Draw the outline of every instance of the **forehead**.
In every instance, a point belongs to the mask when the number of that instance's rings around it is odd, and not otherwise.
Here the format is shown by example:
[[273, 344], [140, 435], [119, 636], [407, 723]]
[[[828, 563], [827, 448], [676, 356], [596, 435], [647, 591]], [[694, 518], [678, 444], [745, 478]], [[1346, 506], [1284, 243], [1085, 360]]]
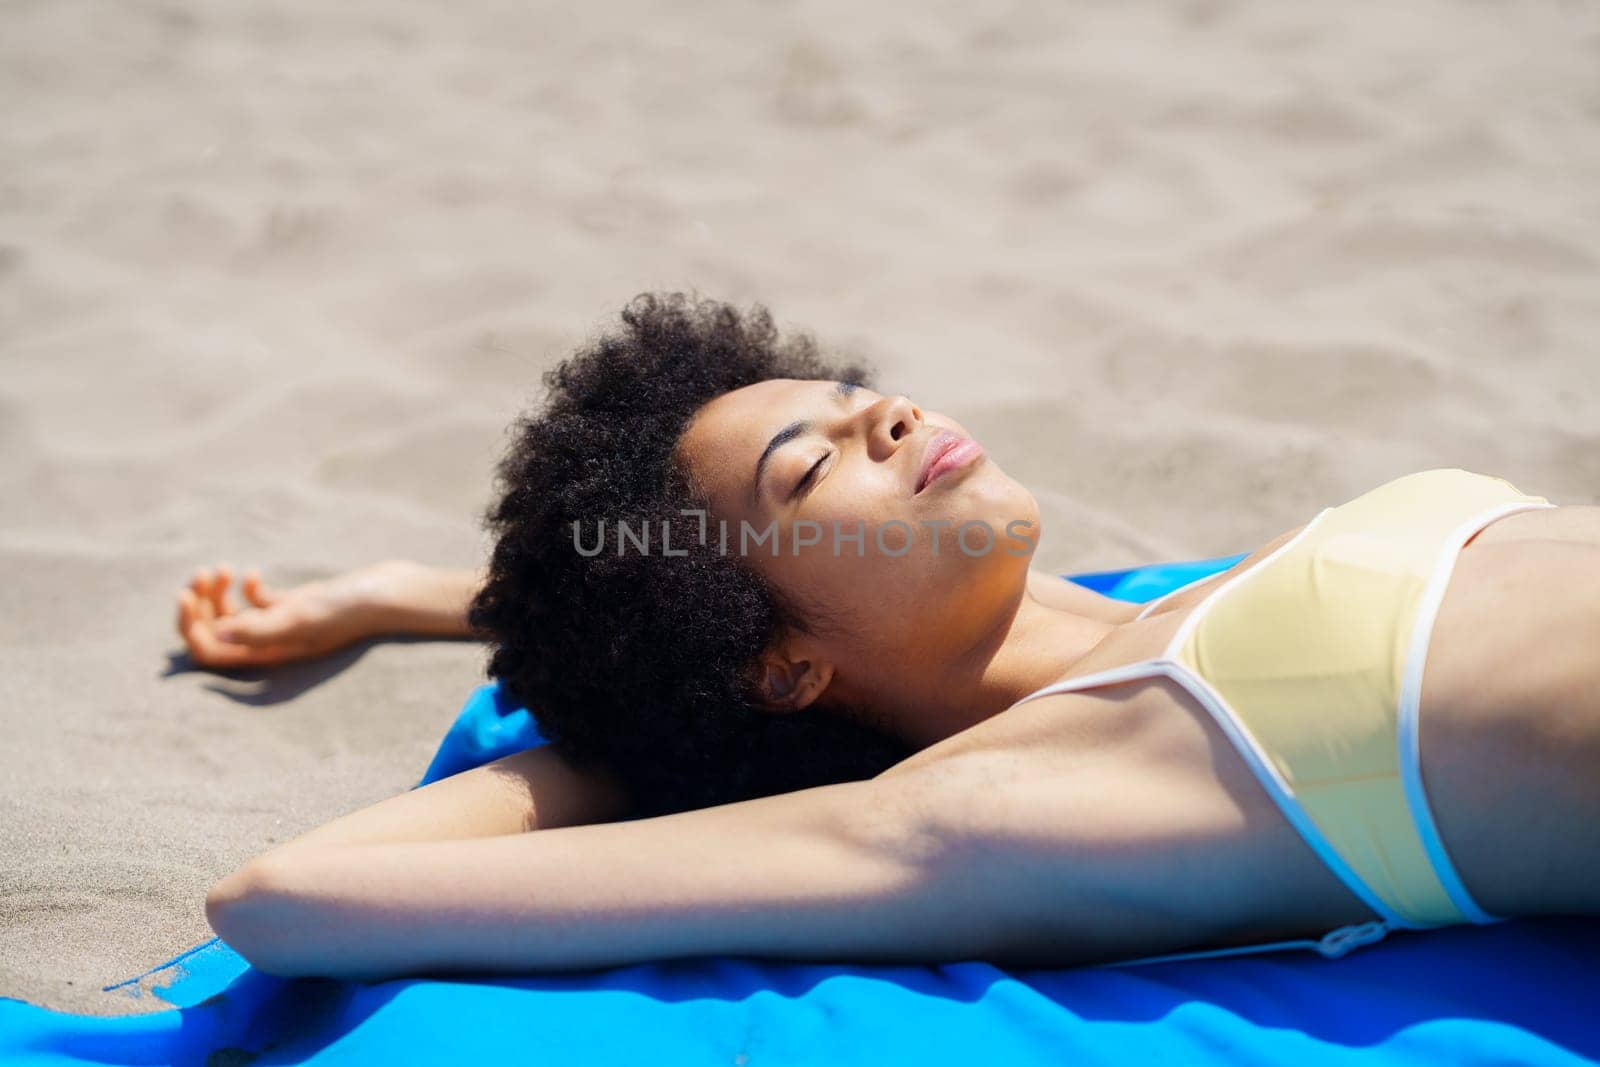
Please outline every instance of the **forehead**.
[[788, 422], [815, 408], [820, 412], [834, 383], [830, 380], [769, 379], [722, 394], [703, 406], [685, 430], [680, 444], [684, 460], [714, 502], [730, 501], [730, 495], [741, 490], [747, 494], [754, 476], [755, 462], [773, 433]]

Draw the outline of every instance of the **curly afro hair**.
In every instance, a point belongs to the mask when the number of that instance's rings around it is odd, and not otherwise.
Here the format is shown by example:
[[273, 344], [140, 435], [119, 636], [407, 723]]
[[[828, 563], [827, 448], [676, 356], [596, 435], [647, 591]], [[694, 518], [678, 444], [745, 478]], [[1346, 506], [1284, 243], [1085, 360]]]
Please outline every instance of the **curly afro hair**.
[[[912, 753], [906, 742], [831, 708], [779, 714], [763, 710], [751, 669], [761, 651], [789, 628], [809, 632], [816, 623], [735, 555], [719, 554], [714, 536], [699, 542], [697, 522], [679, 509], [710, 509], [674, 453], [683, 432], [700, 407], [723, 394], [766, 379], [844, 380], [870, 386], [872, 371], [860, 362], [826, 360], [806, 333], [780, 340], [769, 312], [757, 303], [746, 316], [730, 305], [675, 293], [636, 296], [620, 314], [624, 329], [592, 342], [542, 376], [548, 395], [542, 412], [521, 414], [509, 430], [514, 439], [496, 467], [496, 498], [484, 515], [495, 541], [486, 580], [469, 607], [468, 624], [491, 645], [486, 672], [530, 710], [548, 743], [574, 766], [609, 770], [628, 790], [638, 817], [666, 814], [874, 776]], [[586, 542], [600, 517], [658, 529], [661, 517], [674, 519], [673, 554], [576, 550], [574, 524], [580, 522]]]

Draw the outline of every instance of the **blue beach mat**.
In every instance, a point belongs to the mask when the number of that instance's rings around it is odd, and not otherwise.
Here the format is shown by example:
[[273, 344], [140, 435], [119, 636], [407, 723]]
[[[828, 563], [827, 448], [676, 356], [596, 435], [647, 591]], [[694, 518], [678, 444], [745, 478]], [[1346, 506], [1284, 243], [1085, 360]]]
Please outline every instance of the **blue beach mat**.
[[[373, 983], [275, 978], [253, 969], [215, 938], [105, 991], [110, 996], [156, 996], [173, 1009], [125, 1017], [76, 1016], [0, 997], [0, 1065], [165, 1065], [380, 1064], [784, 1065], [1196, 1063], [1243, 1064], [1600, 1064], [1600, 919], [1548, 918], [1396, 934], [1337, 960], [1300, 950], [1109, 969], [1007, 970], [971, 960], [936, 966], [834, 966], [743, 958], [714, 957], [520, 978], [404, 979]], [[472, 692], [419, 785], [543, 742], [529, 713], [490, 683]], [[1233, 565], [1241, 556], [1066, 577], [1118, 599], [1142, 602]]]

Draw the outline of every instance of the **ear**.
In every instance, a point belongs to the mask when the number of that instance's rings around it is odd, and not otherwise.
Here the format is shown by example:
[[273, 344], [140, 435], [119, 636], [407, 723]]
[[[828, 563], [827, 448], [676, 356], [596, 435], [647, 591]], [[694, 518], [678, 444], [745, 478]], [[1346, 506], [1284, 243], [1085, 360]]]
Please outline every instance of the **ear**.
[[832, 679], [834, 671], [832, 664], [815, 658], [797, 658], [797, 653], [784, 646], [763, 651], [755, 665], [757, 686], [764, 700], [771, 709], [778, 712], [800, 711], [812, 704], [827, 688]]

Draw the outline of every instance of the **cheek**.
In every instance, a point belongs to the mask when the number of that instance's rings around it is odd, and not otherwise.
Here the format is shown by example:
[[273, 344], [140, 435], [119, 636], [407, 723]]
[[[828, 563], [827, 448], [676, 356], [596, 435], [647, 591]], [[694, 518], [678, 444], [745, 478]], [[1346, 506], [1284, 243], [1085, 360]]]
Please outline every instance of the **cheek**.
[[[918, 613], [957, 594], [966, 581], [977, 581], [1009, 549], [1018, 549], [1018, 541], [1008, 538], [1007, 524], [1018, 519], [1033, 525], [1018, 527], [1020, 537], [1035, 541], [1039, 534], [1037, 506], [1032, 494], [995, 466], [988, 466], [956, 491], [934, 500], [915, 499], [873, 474], [860, 473], [817, 488], [796, 513], [796, 525], [783, 527], [780, 556], [773, 558], [768, 547], [757, 550], [751, 563], [780, 588], [822, 607], [857, 631], [864, 625], [880, 625], [888, 613]], [[975, 556], [961, 551], [958, 530], [961, 522], [980, 520], [992, 530], [992, 539], [970, 531], [967, 542]], [[794, 554], [794, 531], [811, 541]], [[922, 523], [936, 520], [945, 524], [936, 529]]]
[[849, 530], [859, 521], [870, 523], [894, 517], [904, 518], [910, 511], [910, 500], [904, 487], [894, 480], [894, 472], [884, 467], [849, 472], [839, 471], [823, 486], [798, 510], [801, 517], [817, 521], [830, 531], [832, 522], [837, 521], [842, 529]]
[[[1014, 481], [1000, 475], [970, 480], [957, 491], [926, 501], [906, 499], [900, 507], [882, 497], [856, 502], [842, 491], [800, 513], [795, 531], [816, 542], [801, 548], [793, 573], [816, 586], [824, 583], [848, 597], [858, 588], [869, 588], [878, 599], [893, 593], [900, 602], [915, 601], [918, 589], [938, 584], [953, 570], [960, 570], [1018, 543], [1008, 539], [1007, 525], [1017, 519], [1033, 525], [1017, 527], [1020, 537], [1035, 539], [1039, 531], [1035, 498]], [[983, 523], [990, 532], [987, 537], [979, 527], [969, 530], [965, 541], [971, 552], [961, 552], [960, 527], [969, 522]], [[784, 539], [784, 555], [791, 553], [793, 538]]]
[[[893, 628], [896, 620], [922, 615], [927, 599], [937, 599], [942, 583], [940, 571], [949, 561], [932, 557], [931, 533], [913, 528], [913, 540], [906, 551], [905, 531], [895, 527], [884, 531], [881, 550], [872, 527], [864, 529], [861, 544], [840, 538], [836, 555], [833, 541], [828, 537], [815, 551], [810, 567], [812, 586], [858, 632], [877, 632]], [[950, 552], [950, 538], [944, 536], [941, 553]]]
[[[797, 594], [802, 604], [812, 605], [819, 615], [825, 614], [835, 630], [860, 637], [881, 631], [885, 621], [915, 608], [917, 591], [927, 589], [930, 567], [917, 546], [904, 556], [894, 557], [879, 553], [870, 525], [864, 531], [861, 545], [844, 535], [836, 541], [827, 530], [816, 544], [803, 547], [795, 557], [787, 544], [779, 558], [763, 558], [757, 563], [762, 573], [788, 593]], [[884, 540], [891, 551], [898, 551], [903, 543], [899, 531], [890, 531]]]

